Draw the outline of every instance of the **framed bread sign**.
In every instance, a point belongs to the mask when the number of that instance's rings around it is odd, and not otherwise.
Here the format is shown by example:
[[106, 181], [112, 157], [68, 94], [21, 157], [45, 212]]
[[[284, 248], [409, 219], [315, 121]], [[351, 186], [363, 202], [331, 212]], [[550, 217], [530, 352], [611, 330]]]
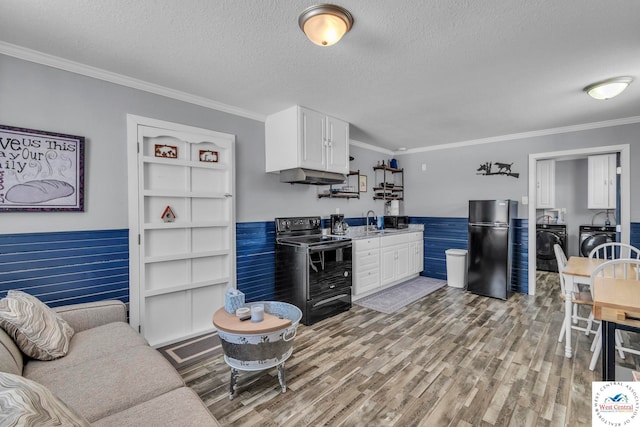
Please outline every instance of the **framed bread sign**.
[[0, 211], [84, 211], [84, 137], [0, 125]]

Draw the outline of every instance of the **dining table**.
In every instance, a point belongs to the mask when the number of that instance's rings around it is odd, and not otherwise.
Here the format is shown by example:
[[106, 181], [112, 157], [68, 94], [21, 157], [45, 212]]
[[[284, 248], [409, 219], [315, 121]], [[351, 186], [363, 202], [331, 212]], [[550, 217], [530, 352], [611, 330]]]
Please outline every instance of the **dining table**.
[[640, 333], [640, 285], [636, 275], [627, 278], [595, 277], [594, 282], [594, 304], [593, 308], [594, 318], [602, 322], [602, 381], [632, 381], [631, 369], [615, 366], [615, 352], [616, 348], [615, 337], [616, 328], [633, 332]]

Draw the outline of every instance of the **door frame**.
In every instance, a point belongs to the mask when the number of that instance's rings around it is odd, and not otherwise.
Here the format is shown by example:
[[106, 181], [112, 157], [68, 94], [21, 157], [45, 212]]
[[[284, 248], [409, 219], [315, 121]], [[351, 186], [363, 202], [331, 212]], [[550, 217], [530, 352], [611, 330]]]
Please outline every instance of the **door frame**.
[[[196, 135], [200, 137], [204, 135], [212, 138], [229, 139], [233, 142], [231, 152], [235, 162], [235, 136], [229, 134], [192, 126], [130, 114], [127, 114], [127, 148], [128, 192], [129, 256], [129, 324], [140, 332], [142, 325], [141, 321], [140, 294], [141, 290], [140, 277], [140, 253], [139, 200], [141, 190], [139, 186], [138, 153], [139, 126], [143, 126], [167, 130], [168, 134], [179, 133]], [[230, 286], [237, 289], [236, 264], [235, 229], [232, 229], [231, 241], [229, 242], [231, 258], [230, 271]], [[232, 203], [230, 216], [235, 228], [235, 220], [236, 210], [235, 203]], [[231, 193], [235, 198], [235, 173], [231, 173]]]
[[620, 230], [621, 242], [629, 244], [630, 240], [630, 212], [631, 208], [630, 171], [630, 144], [616, 145], [593, 147], [551, 152], [529, 154], [528, 201], [529, 205], [528, 212], [528, 291], [529, 295], [535, 295], [536, 287], [536, 187], [537, 178], [536, 173], [537, 169], [536, 164], [538, 160], [557, 159], [555, 160], [583, 158], [592, 155], [615, 153], [620, 153], [620, 165], [621, 169], [620, 180]]

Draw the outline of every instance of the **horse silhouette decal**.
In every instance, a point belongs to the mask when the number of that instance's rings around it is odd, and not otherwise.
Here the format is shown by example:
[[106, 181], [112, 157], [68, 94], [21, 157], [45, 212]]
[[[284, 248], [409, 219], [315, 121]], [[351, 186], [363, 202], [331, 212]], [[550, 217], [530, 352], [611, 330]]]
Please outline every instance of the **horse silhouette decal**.
[[[515, 178], [519, 178], [519, 173], [512, 172], [511, 168], [513, 163], [490, 162], [486, 162], [481, 164], [477, 170], [477, 175], [505, 175], [510, 176]], [[497, 170], [494, 170], [494, 165]]]

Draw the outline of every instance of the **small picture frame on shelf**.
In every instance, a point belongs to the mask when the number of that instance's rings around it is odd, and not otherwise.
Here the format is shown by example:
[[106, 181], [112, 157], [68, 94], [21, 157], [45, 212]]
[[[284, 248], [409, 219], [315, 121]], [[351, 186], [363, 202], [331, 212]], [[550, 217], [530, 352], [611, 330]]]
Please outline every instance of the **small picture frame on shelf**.
[[200, 162], [204, 162], [217, 163], [219, 159], [219, 154], [217, 151], [209, 150], [199, 150], [199, 160]]
[[367, 192], [367, 176], [365, 175], [360, 175], [359, 178], [359, 191], [362, 192]]
[[178, 157], [178, 146], [173, 146], [162, 144], [154, 144], [154, 157], [177, 159]]

